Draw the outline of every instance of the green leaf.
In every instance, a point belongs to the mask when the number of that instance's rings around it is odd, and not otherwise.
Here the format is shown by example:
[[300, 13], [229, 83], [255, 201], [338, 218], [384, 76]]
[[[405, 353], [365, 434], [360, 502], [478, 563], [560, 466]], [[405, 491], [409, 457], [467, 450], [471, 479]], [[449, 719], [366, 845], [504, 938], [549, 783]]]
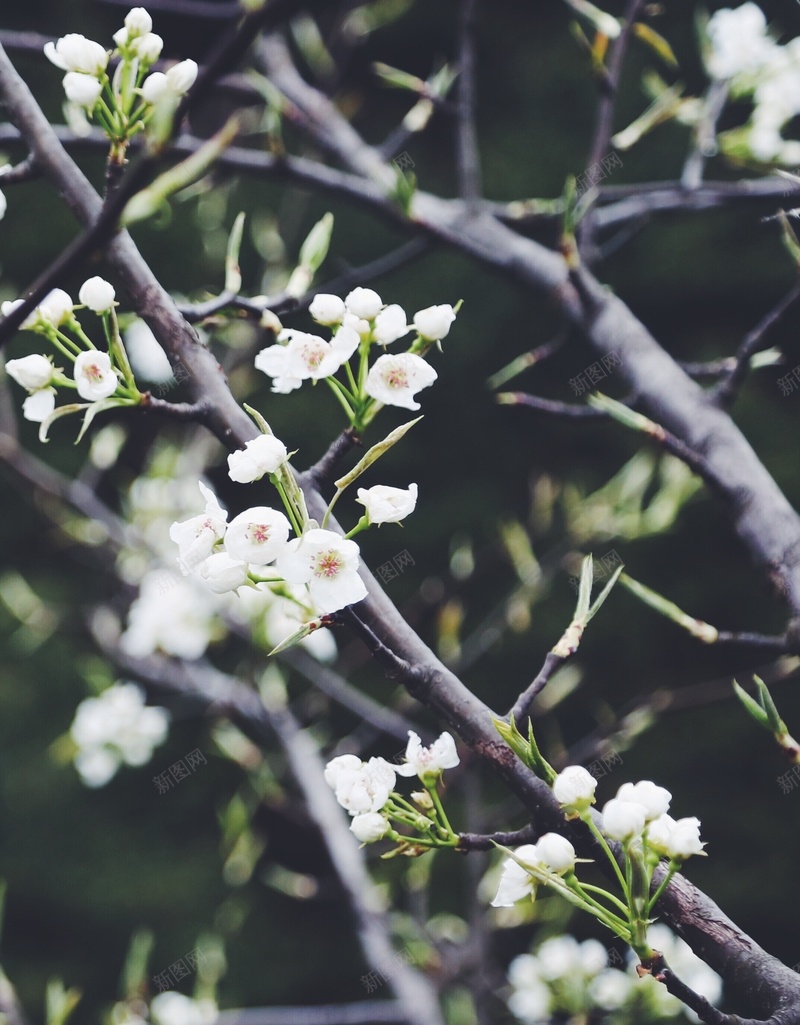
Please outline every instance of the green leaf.
[[492, 722], [495, 728], [501, 737], [523, 763], [536, 772], [536, 760], [528, 740], [520, 733], [512, 716], [510, 722], [493, 717]]
[[298, 629], [273, 648], [267, 655], [271, 657], [297, 644], [307, 636], [324, 625], [326, 617], [323, 616], [312, 620], [304, 624]]
[[243, 406], [244, 410], [254, 419], [262, 434], [271, 435], [274, 433], [268, 423], [260, 412], [244, 402]]
[[740, 686], [736, 680], [733, 680], [733, 687], [737, 696], [747, 712], [756, 722], [760, 726], [768, 730], [770, 729], [769, 720], [767, 714], [759, 704]]
[[387, 435], [382, 441], [371, 447], [351, 471], [334, 482], [336, 487], [339, 492], [343, 491], [368, 469], [372, 464], [399, 441], [407, 432], [412, 427], [422, 419], [421, 416], [396, 428]]
[[226, 254], [225, 290], [238, 295], [242, 285], [242, 280], [239, 262], [239, 258], [245, 220], [245, 212], [240, 212], [237, 216], [232, 227], [228, 242]]
[[765, 683], [759, 677], [754, 675], [754, 679], [759, 695], [761, 705], [767, 717], [768, 724], [770, 729], [777, 734], [786, 734], [788, 731], [786, 725], [780, 716], [769, 691]]
[[126, 1000], [144, 996], [147, 988], [147, 977], [148, 963], [154, 944], [154, 935], [149, 929], [139, 929], [133, 934], [124, 964], [122, 976], [122, 991]]
[[678, 62], [670, 45], [661, 35], [649, 26], [641, 22], [636, 22], [632, 27], [633, 33], [662, 59], [666, 63], [674, 68], [679, 67]]
[[82, 439], [95, 417], [100, 413], [116, 406], [131, 405], [130, 400], [119, 398], [111, 395], [111, 397], [91, 403], [85, 414], [82, 426], [74, 444], [78, 444]]
[[65, 1025], [82, 996], [81, 991], [75, 988], [65, 990], [61, 979], [52, 979], [48, 981], [46, 992], [46, 1025]]
[[52, 413], [40, 424], [39, 433], [39, 441], [45, 444], [48, 440], [48, 433], [50, 428], [55, 421], [60, 418], [90, 407], [91, 403], [72, 403], [62, 406], [56, 407]]
[[615, 571], [586, 614], [585, 621], [587, 623], [594, 617], [609, 595], [611, 590], [622, 572], [623, 567], [621, 564]]

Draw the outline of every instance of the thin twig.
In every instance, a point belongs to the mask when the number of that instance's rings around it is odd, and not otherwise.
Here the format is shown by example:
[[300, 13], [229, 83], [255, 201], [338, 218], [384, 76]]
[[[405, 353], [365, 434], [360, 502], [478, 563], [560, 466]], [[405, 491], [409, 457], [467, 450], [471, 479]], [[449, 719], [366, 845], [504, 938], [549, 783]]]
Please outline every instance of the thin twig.
[[4, 188], [21, 183], [25, 183], [35, 179], [41, 174], [38, 165], [34, 156], [31, 154], [14, 166], [6, 165], [6, 169], [0, 177], [0, 184]]
[[459, 12], [458, 37], [458, 65], [459, 69], [456, 142], [457, 150], [456, 166], [457, 170], [459, 194], [469, 207], [481, 197], [481, 169], [475, 116], [476, 98], [476, 52], [479, 0], [462, 0]]
[[517, 724], [523, 723], [525, 718], [530, 715], [530, 709], [536, 697], [544, 688], [552, 676], [565, 662], [566, 658], [550, 651], [546, 656], [542, 667], [537, 676], [519, 697], [508, 714], [509, 718], [513, 717]]
[[499, 832], [489, 834], [459, 833], [459, 849], [473, 851], [494, 851], [496, 843], [507, 847], [515, 847], [524, 844], [534, 842], [540, 834], [533, 826], [529, 825], [515, 831]]

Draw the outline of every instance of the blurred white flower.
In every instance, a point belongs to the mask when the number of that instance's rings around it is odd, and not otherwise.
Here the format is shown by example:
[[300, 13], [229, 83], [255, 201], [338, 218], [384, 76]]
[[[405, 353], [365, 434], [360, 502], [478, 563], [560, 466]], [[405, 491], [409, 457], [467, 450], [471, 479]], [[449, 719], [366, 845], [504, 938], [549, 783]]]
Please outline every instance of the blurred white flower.
[[754, 75], [774, 58], [776, 45], [767, 32], [767, 25], [764, 13], [755, 3], [748, 2], [735, 9], [725, 8], [715, 12], [708, 22], [707, 31], [710, 48], [707, 58], [707, 65], [710, 75], [719, 80], [731, 79], [739, 75]]
[[110, 780], [122, 763], [134, 766], [142, 765], [150, 759], [153, 749], [164, 741], [168, 733], [169, 713], [161, 707], [146, 707], [144, 694], [134, 683], [113, 685], [97, 697], [85, 699], [78, 707], [70, 731], [78, 750], [75, 756], [75, 765], [85, 784], [94, 787], [102, 786]]
[[109, 397], [116, 391], [119, 380], [112, 366], [108, 353], [95, 350], [82, 352], [76, 357], [73, 372], [79, 395], [88, 401], [93, 402]]
[[413, 511], [416, 505], [418, 490], [417, 484], [413, 483], [406, 490], [382, 485], [376, 485], [368, 489], [359, 488], [357, 501], [364, 505], [371, 524], [379, 525], [383, 523], [398, 522], [403, 519]]
[[93, 110], [102, 92], [102, 84], [95, 76], [79, 72], [68, 72], [63, 78], [63, 87], [68, 101], [87, 110]]
[[218, 1016], [218, 1009], [216, 1003], [209, 999], [193, 999], [173, 990], [166, 990], [153, 997], [150, 1006], [151, 1016], [157, 1025], [213, 1025]]
[[171, 525], [169, 532], [170, 537], [179, 547], [178, 561], [184, 575], [188, 574], [210, 556], [216, 543], [224, 537], [227, 524], [227, 513], [220, 505], [212, 491], [201, 482], [197, 483], [206, 503], [204, 512], [185, 521], [175, 522]]
[[436, 372], [422, 357], [409, 353], [402, 353], [395, 355], [381, 355], [368, 372], [365, 388], [368, 395], [380, 402], [389, 405], [416, 410], [420, 408], [419, 402], [414, 401], [414, 395], [419, 391], [431, 385], [439, 377]]
[[150, 570], [142, 579], [138, 596], [129, 609], [128, 625], [120, 640], [122, 650], [135, 657], [144, 657], [158, 651], [189, 660], [198, 659], [203, 655], [216, 631], [215, 602], [213, 595], [201, 582], [182, 578], [175, 573], [164, 570]]
[[173, 378], [173, 371], [165, 352], [147, 324], [142, 319], [135, 319], [124, 332], [125, 348], [136, 377], [155, 383], [165, 383]]

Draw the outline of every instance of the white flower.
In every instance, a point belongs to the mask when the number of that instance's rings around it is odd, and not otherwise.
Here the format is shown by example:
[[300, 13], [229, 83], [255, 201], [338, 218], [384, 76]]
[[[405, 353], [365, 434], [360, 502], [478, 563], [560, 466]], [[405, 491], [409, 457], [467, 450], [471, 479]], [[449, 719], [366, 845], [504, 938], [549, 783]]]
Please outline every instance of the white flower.
[[344, 364], [357, 350], [361, 340], [358, 332], [352, 326], [344, 325], [336, 331], [330, 343], [331, 348], [338, 358], [340, 365]]
[[560, 875], [574, 869], [576, 857], [574, 846], [564, 837], [555, 833], [547, 833], [537, 841], [536, 848], [539, 856], [546, 866], [556, 873]]
[[417, 775], [421, 778], [439, 775], [445, 769], [452, 768], [458, 765], [460, 760], [456, 750], [454, 738], [447, 732], [443, 732], [435, 742], [428, 747], [423, 747], [419, 735], [413, 731], [409, 731], [409, 738], [405, 755], [406, 763], [396, 766], [395, 771], [400, 775], [406, 777]]
[[167, 990], [157, 994], [152, 1000], [150, 1005], [151, 1015], [157, 1025], [213, 1025], [218, 1016], [218, 1009], [216, 1003], [210, 999], [193, 999], [173, 990]]
[[45, 298], [36, 309], [40, 318], [52, 325], [58, 327], [72, 316], [74, 304], [68, 293], [61, 289], [53, 289]]
[[374, 291], [367, 288], [357, 287], [348, 294], [345, 300], [345, 304], [348, 311], [357, 317], [368, 321], [374, 319], [384, 306], [381, 297]]
[[182, 522], [174, 522], [170, 527], [169, 536], [179, 547], [178, 561], [184, 574], [188, 574], [210, 556], [216, 543], [224, 537], [226, 529], [227, 513], [219, 504], [214, 493], [201, 482], [197, 485], [206, 501], [205, 512]]
[[219, 552], [213, 554], [200, 565], [200, 574], [213, 592], [220, 594], [232, 591], [245, 584], [248, 580], [248, 568], [247, 563], [233, 559], [225, 552]]
[[669, 791], [646, 779], [635, 784], [629, 782], [622, 785], [618, 790], [617, 799], [625, 801], [631, 801], [644, 806], [647, 812], [647, 821], [650, 822], [665, 814], [669, 808], [672, 795]]
[[677, 820], [670, 834], [669, 843], [666, 853], [675, 860], [683, 860], [693, 855], [702, 853], [704, 845], [699, 836], [700, 822], [695, 816]]
[[81, 352], [76, 358], [73, 371], [79, 395], [86, 400], [91, 402], [107, 398], [116, 391], [118, 384], [118, 378], [113, 368], [108, 353], [93, 350], [86, 352]]
[[413, 326], [420, 336], [429, 340], [440, 340], [446, 337], [455, 318], [456, 314], [451, 304], [444, 304], [429, 307], [419, 311], [415, 314]]
[[334, 532], [318, 528], [314, 528], [305, 532], [302, 537], [290, 541], [277, 560], [277, 570], [289, 583], [308, 584], [311, 600], [322, 613], [331, 613], [362, 600], [367, 594], [367, 588], [358, 575], [359, 549], [355, 542], [344, 539]]
[[[8, 316], [18, 307], [24, 302], [23, 298], [10, 301], [4, 301], [0, 306], [0, 311], [4, 318]], [[21, 329], [31, 330], [35, 329], [38, 318], [37, 310], [33, 310], [23, 321], [21, 325]]]
[[569, 766], [557, 775], [553, 783], [553, 794], [568, 814], [578, 813], [587, 809], [594, 801], [594, 794], [597, 782], [586, 769], [580, 766]]
[[591, 998], [601, 1009], [609, 1011], [622, 1008], [628, 999], [637, 980], [634, 976], [615, 968], [608, 968], [592, 981], [589, 992]]
[[139, 595], [129, 609], [128, 626], [120, 641], [123, 651], [135, 657], [145, 657], [158, 651], [188, 660], [198, 659], [204, 654], [215, 632], [214, 603], [218, 602], [205, 585], [162, 569], [149, 571], [142, 580]]
[[707, 59], [708, 70], [713, 77], [719, 80], [729, 79], [739, 75], [752, 75], [768, 64], [774, 58], [776, 46], [767, 33], [767, 25], [764, 13], [755, 3], [748, 2], [735, 9], [726, 8], [716, 11], [708, 22], [707, 31], [711, 49]]
[[95, 787], [102, 786], [111, 779], [120, 764], [141, 765], [150, 759], [154, 747], [162, 743], [167, 736], [169, 716], [165, 709], [146, 706], [143, 692], [134, 683], [112, 685], [98, 697], [85, 699], [78, 707], [70, 730], [72, 738], [78, 748], [75, 758], [76, 767], [87, 785]]
[[89, 110], [94, 108], [102, 92], [102, 83], [94, 76], [79, 72], [68, 72], [63, 78], [63, 86], [67, 99], [72, 103]]
[[148, 12], [142, 7], [133, 7], [125, 17], [124, 24], [130, 38], [146, 35], [152, 31], [152, 19]]
[[531, 1025], [540, 1025], [551, 1018], [551, 990], [538, 976], [536, 969], [536, 958], [528, 953], [516, 957], [509, 966], [509, 980], [515, 989], [508, 1000], [509, 1008], [518, 1019]]
[[373, 338], [382, 345], [390, 344], [406, 335], [410, 330], [404, 309], [396, 303], [384, 308], [376, 317]]
[[245, 448], [230, 454], [227, 459], [229, 468], [228, 474], [231, 480], [241, 483], [248, 483], [258, 480], [265, 474], [275, 473], [279, 467], [287, 458], [288, 453], [284, 444], [273, 435], [263, 434], [246, 443]]
[[[512, 858], [507, 858], [504, 862], [497, 893], [490, 905], [497, 907], [510, 907], [519, 900], [527, 896], [535, 896], [537, 882], [524, 867]], [[516, 857], [532, 867], [542, 868], [543, 865], [535, 845], [523, 845], [514, 852]]]
[[115, 294], [114, 287], [102, 277], [94, 276], [84, 282], [79, 291], [79, 302], [94, 312], [100, 314], [108, 311], [114, 306]]
[[0, 219], [3, 219], [6, 213], [7, 209], [7, 199], [4, 193], [0, 190]]
[[431, 385], [438, 377], [436, 372], [422, 357], [409, 353], [402, 353], [395, 355], [383, 355], [378, 358], [368, 373], [365, 389], [370, 396], [385, 404], [416, 410], [420, 408], [420, 404], [414, 401], [415, 392]]
[[53, 365], [47, 357], [37, 354], [32, 354], [25, 357], [8, 361], [5, 365], [7, 373], [19, 384], [30, 391], [35, 391], [49, 386], [53, 373]]
[[605, 834], [615, 840], [627, 841], [643, 833], [647, 817], [647, 809], [642, 805], [632, 801], [613, 799], [605, 804], [602, 813], [602, 829]]
[[375, 842], [383, 837], [391, 827], [388, 818], [376, 812], [356, 815], [351, 822], [350, 829], [359, 841], [365, 844]]
[[145, 101], [151, 104], [156, 104], [169, 90], [167, 76], [162, 72], [153, 72], [145, 79], [140, 88], [141, 95]]
[[372, 330], [369, 321], [363, 319], [348, 311], [345, 314], [343, 325], [351, 328], [355, 330], [361, 340], [365, 340], [370, 337]]
[[132, 40], [131, 45], [134, 53], [144, 64], [149, 66], [157, 61], [163, 49], [163, 39], [157, 34], [150, 32]]
[[[722, 995], [722, 981], [719, 975], [698, 957], [694, 953], [686, 942], [672, 933], [668, 926], [659, 922], [648, 929], [648, 940], [654, 948], [662, 952], [666, 961], [678, 977], [691, 989], [700, 994], [712, 1004], [718, 1003]], [[681, 1012], [695, 1022], [699, 1022], [697, 1016], [668, 993], [663, 985], [651, 978], [650, 986], [658, 1012], [664, 1017], [672, 1017]], [[645, 979], [635, 981], [637, 986], [648, 985]]]
[[359, 488], [357, 501], [364, 505], [371, 524], [379, 524], [393, 522], [398, 522], [414, 511], [417, 498], [418, 486], [413, 482], [407, 490], [381, 485], [377, 485], [367, 489]]
[[275, 344], [260, 351], [255, 358], [255, 367], [274, 379], [272, 389], [275, 393], [287, 393], [299, 387], [304, 379], [318, 380], [332, 375], [352, 353], [359, 340], [352, 346], [353, 338], [349, 332], [338, 344], [327, 342], [319, 336], [286, 328], [278, 337], [283, 344]]
[[186, 59], [172, 66], [166, 73], [167, 83], [168, 89], [177, 96], [181, 96], [187, 93], [196, 80], [198, 73], [198, 65], [194, 60]]
[[[290, 599], [271, 594], [271, 599], [263, 619], [263, 628], [267, 640], [274, 649], [298, 631], [308, 618], [304, 612], [303, 607]], [[314, 630], [301, 639], [299, 643], [318, 661], [329, 663], [335, 661], [338, 652], [336, 642], [331, 630], [323, 627]], [[298, 599], [302, 601], [306, 596], [304, 588], [298, 588]]]
[[56, 390], [52, 388], [44, 388], [31, 393], [23, 402], [23, 415], [28, 421], [42, 423], [54, 410], [55, 406]]
[[347, 772], [354, 772], [360, 770], [363, 763], [357, 756], [350, 754], [344, 754], [336, 757], [328, 762], [324, 771], [324, 780], [334, 791], [337, 787], [338, 781], [342, 773]]
[[353, 816], [380, 812], [387, 802], [396, 782], [395, 773], [391, 765], [381, 758], [371, 758], [369, 763], [360, 763], [358, 767], [353, 769], [341, 768], [335, 776], [334, 790], [337, 802]]
[[330, 294], [320, 293], [314, 297], [309, 307], [309, 313], [316, 322], [328, 326], [341, 324], [345, 314], [345, 303], [340, 297]]
[[272, 562], [284, 548], [290, 532], [290, 522], [284, 514], [270, 507], [252, 507], [239, 514], [229, 523], [225, 537], [225, 548], [230, 556], [243, 562], [261, 566]]
[[108, 62], [109, 54], [100, 44], [91, 40], [80, 34], [72, 33], [58, 39], [56, 43], [50, 42], [46, 43], [44, 47], [45, 56], [56, 66], [67, 72], [78, 72], [99, 77], [105, 70]]

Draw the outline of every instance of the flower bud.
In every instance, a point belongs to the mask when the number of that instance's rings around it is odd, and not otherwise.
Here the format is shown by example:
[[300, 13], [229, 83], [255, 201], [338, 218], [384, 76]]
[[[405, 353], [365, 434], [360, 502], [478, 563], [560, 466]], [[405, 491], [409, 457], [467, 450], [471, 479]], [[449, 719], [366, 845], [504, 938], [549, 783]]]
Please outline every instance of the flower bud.
[[416, 792], [412, 792], [411, 797], [415, 804], [423, 811], [430, 811], [434, 806], [433, 801], [430, 795], [427, 791], [420, 791]]
[[568, 814], [577, 814], [587, 809], [594, 801], [594, 794], [597, 782], [586, 769], [580, 766], [569, 766], [556, 776], [553, 785], [553, 794]]
[[30, 391], [34, 391], [46, 387], [50, 383], [53, 372], [53, 365], [44, 355], [33, 354], [25, 357], [8, 361], [5, 365], [7, 373], [19, 384]]
[[286, 459], [288, 454], [285, 445], [273, 435], [264, 434], [246, 443], [244, 450], [232, 453], [228, 456], [229, 476], [234, 482], [245, 483], [256, 481], [266, 474], [275, 472]]
[[547, 867], [560, 875], [575, 868], [576, 853], [572, 844], [564, 837], [556, 833], [548, 833], [541, 837], [535, 846], [539, 857]]
[[133, 42], [132, 47], [137, 57], [141, 60], [143, 64], [150, 65], [157, 61], [163, 49], [163, 39], [157, 34], [150, 32], [138, 38]]
[[331, 294], [319, 293], [314, 298], [309, 307], [309, 312], [311, 316], [317, 323], [328, 326], [341, 324], [346, 311], [344, 301], [337, 296]]
[[97, 275], [84, 282], [79, 291], [79, 302], [97, 314], [108, 312], [113, 307], [115, 296], [114, 287], [106, 280]]
[[89, 110], [93, 109], [102, 91], [102, 83], [92, 75], [78, 72], [68, 72], [63, 78], [63, 85], [67, 99], [72, 103]]
[[647, 808], [635, 802], [617, 799], [612, 799], [605, 804], [602, 813], [602, 829], [608, 837], [621, 841], [627, 841], [641, 834], [644, 830], [647, 814]]
[[124, 25], [128, 32], [129, 38], [133, 38], [137, 36], [143, 36], [152, 31], [152, 19], [148, 12], [142, 7], [135, 7], [130, 10], [124, 21]]
[[699, 819], [695, 817], [678, 819], [671, 831], [667, 853], [670, 857], [676, 860], [683, 860], [693, 855], [701, 854], [705, 845], [700, 839], [699, 835], [700, 823]]
[[657, 819], [668, 811], [672, 795], [669, 791], [647, 780], [634, 784], [629, 782], [622, 785], [617, 794], [617, 800], [632, 801], [645, 807], [647, 811], [647, 822]]
[[74, 305], [72, 300], [68, 293], [61, 289], [54, 289], [46, 296], [37, 309], [38, 315], [43, 319], [54, 326], [58, 327], [71, 317]]
[[359, 318], [366, 320], [372, 320], [379, 314], [383, 306], [382, 298], [373, 290], [366, 288], [358, 287], [350, 292], [345, 300], [347, 310]]
[[416, 505], [418, 489], [417, 484], [412, 483], [407, 490], [381, 485], [376, 485], [368, 489], [359, 488], [357, 501], [365, 507], [370, 524], [377, 524], [397, 522], [403, 519], [413, 511]]
[[372, 843], [382, 838], [390, 828], [390, 821], [378, 812], [357, 815], [353, 819], [350, 826], [351, 831], [361, 843]]
[[161, 72], [153, 72], [146, 78], [141, 87], [140, 92], [145, 101], [152, 104], [156, 104], [168, 91], [168, 84], [166, 75]]
[[440, 340], [446, 337], [455, 318], [456, 314], [452, 306], [447, 304], [428, 307], [415, 314], [413, 326], [422, 337], [429, 340]]
[[405, 311], [397, 303], [388, 306], [379, 313], [375, 320], [374, 339], [382, 345], [390, 344], [406, 335], [410, 329], [406, 317]]
[[179, 96], [186, 94], [196, 80], [198, 73], [198, 65], [194, 60], [188, 59], [177, 63], [167, 71], [166, 76], [169, 89]]
[[233, 591], [248, 582], [248, 568], [246, 563], [233, 559], [225, 552], [218, 552], [211, 555], [200, 567], [200, 574], [214, 593], [221, 594]]

